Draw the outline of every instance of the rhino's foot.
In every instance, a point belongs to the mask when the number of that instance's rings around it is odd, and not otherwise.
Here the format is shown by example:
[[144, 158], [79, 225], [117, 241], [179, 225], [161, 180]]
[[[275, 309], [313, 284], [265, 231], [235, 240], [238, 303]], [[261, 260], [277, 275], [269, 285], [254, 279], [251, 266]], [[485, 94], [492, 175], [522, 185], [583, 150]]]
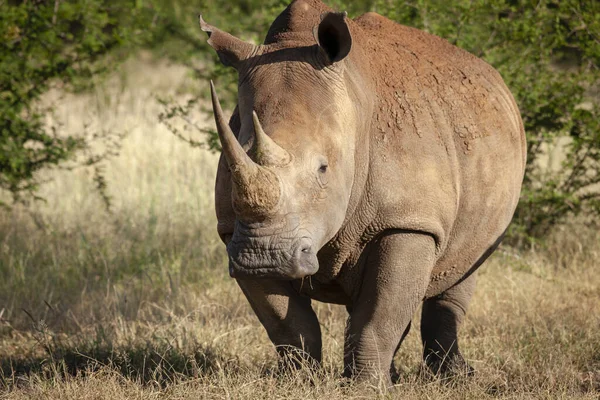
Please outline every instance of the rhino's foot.
[[290, 357], [280, 357], [276, 365], [267, 366], [261, 370], [264, 377], [271, 378], [281, 382], [288, 382], [291, 380], [308, 384], [313, 385], [324, 379], [323, 371], [319, 362], [312, 358]]
[[278, 371], [281, 373], [285, 373], [300, 370], [315, 370], [319, 369], [321, 365], [320, 361], [304, 350], [291, 346], [278, 346], [277, 350], [279, 354], [278, 361]]
[[455, 354], [448, 354], [444, 355], [430, 354], [425, 358], [424, 363], [427, 369], [427, 375], [433, 378], [445, 380], [461, 377], [466, 377], [474, 375], [475, 371], [473, 367], [470, 366], [460, 353]]
[[279, 356], [276, 368], [269, 368], [265, 371], [265, 375], [277, 378], [284, 379], [293, 378], [301, 381], [305, 381], [314, 384], [316, 379], [322, 371], [320, 361], [316, 359], [306, 352], [292, 346], [287, 346], [282, 349], [283, 345], [278, 348]]

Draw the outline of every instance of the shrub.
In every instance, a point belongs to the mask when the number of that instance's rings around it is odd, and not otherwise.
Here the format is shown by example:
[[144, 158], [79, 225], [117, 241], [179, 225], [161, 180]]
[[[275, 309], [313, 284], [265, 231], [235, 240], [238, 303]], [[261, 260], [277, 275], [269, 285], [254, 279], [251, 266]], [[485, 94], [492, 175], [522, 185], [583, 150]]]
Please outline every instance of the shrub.
[[[73, 89], [82, 89], [90, 86], [99, 75], [111, 68], [119, 57], [105, 57], [115, 49], [124, 50], [147, 40], [148, 34], [142, 27], [151, 21], [154, 11], [149, 7], [144, 7], [140, 1], [75, 0], [68, 1], [14, 0], [0, 2], [0, 190], [11, 194], [14, 201], [24, 201], [34, 197], [39, 183], [37, 172], [46, 168], [56, 166], [88, 147], [90, 139], [83, 136], [63, 136], [56, 126], [47, 126], [44, 122], [45, 115], [53, 110], [51, 106], [42, 106], [39, 100], [42, 94], [54, 87]], [[89, 165], [98, 163], [103, 156], [96, 155], [87, 158], [84, 163]], [[96, 181], [101, 190], [105, 182], [96, 169]]]

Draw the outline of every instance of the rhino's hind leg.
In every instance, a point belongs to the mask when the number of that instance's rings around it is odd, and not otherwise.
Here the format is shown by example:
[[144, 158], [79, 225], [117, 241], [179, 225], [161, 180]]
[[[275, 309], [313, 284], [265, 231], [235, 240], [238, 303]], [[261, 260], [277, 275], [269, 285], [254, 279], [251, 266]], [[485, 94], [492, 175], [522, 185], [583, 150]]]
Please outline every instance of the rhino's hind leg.
[[421, 334], [424, 347], [423, 358], [432, 373], [443, 375], [460, 374], [465, 373], [470, 374], [474, 371], [466, 362], [460, 353], [457, 336], [460, 325], [464, 317], [475, 288], [476, 279], [473, 273], [468, 278], [437, 296], [425, 300], [423, 307], [421, 319]]

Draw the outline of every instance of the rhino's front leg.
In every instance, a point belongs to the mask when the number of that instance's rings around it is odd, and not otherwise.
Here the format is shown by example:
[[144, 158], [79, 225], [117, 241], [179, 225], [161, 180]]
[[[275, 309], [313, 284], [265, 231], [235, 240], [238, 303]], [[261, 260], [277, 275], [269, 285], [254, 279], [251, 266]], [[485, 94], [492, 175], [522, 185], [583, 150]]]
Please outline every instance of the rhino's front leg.
[[300, 295], [293, 289], [290, 281], [258, 280], [238, 280], [238, 283], [254, 311], [265, 328], [269, 337], [274, 344], [280, 357], [280, 365], [298, 367], [307, 362], [311, 365], [320, 365], [322, 347], [320, 327], [315, 313], [312, 308], [310, 299]]
[[389, 370], [394, 354], [419, 304], [422, 300], [427, 287], [435, 256], [435, 242], [431, 236], [424, 234], [393, 231], [382, 236], [369, 246], [365, 262], [361, 289], [352, 306], [346, 332], [344, 367], [344, 376], [354, 376], [360, 379], [382, 379], [386, 384], [391, 385]]

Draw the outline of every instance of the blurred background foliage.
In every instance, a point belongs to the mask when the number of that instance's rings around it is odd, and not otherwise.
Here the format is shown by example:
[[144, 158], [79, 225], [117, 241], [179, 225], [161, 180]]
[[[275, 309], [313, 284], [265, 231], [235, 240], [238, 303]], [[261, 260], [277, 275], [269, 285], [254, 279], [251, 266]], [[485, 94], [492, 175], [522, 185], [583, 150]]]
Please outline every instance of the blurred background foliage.
[[[335, 0], [326, 2], [335, 9], [347, 10], [352, 18], [368, 11], [376, 11], [396, 21], [438, 35], [484, 59], [498, 69], [517, 100], [526, 127], [529, 155], [522, 197], [510, 234], [512, 243], [521, 245], [537, 241], [558, 224], [581, 214], [583, 222], [596, 223], [600, 214], [600, 110], [599, 106], [600, 60], [600, 2], [589, 0], [459, 0], [455, 1], [417, 0], [403, 2], [387, 0]], [[235, 71], [222, 67], [198, 27], [197, 16], [200, 11], [208, 22], [245, 40], [260, 43], [272, 21], [289, 3], [283, 0], [190, 0], [186, 1], [144, 0], [0, 0], [0, 188], [12, 194], [14, 201], [26, 201], [35, 196], [38, 183], [36, 171], [58, 166], [85, 150], [93, 140], [113, 140], [99, 135], [63, 136], [59, 127], [48, 127], [44, 122], [44, 113], [51, 112], [48, 108], [41, 109], [38, 101], [41, 95], [51, 89], [84, 90], [97, 82], [118, 63], [142, 48], [152, 49], [156, 56], [186, 65], [198, 80], [216, 79], [224, 101], [231, 109], [235, 101], [237, 85]], [[194, 93], [183, 105], [170, 98], [160, 99], [165, 109], [158, 117], [172, 132], [192, 145], [219, 150], [214, 131], [200, 129], [204, 134], [201, 141], [190, 139], [177, 128], [177, 120], [188, 124], [190, 111], [204, 106], [208, 93]], [[84, 164], [94, 164], [111, 155], [110, 151], [84, 158]], [[107, 183], [97, 174], [100, 188]]]

